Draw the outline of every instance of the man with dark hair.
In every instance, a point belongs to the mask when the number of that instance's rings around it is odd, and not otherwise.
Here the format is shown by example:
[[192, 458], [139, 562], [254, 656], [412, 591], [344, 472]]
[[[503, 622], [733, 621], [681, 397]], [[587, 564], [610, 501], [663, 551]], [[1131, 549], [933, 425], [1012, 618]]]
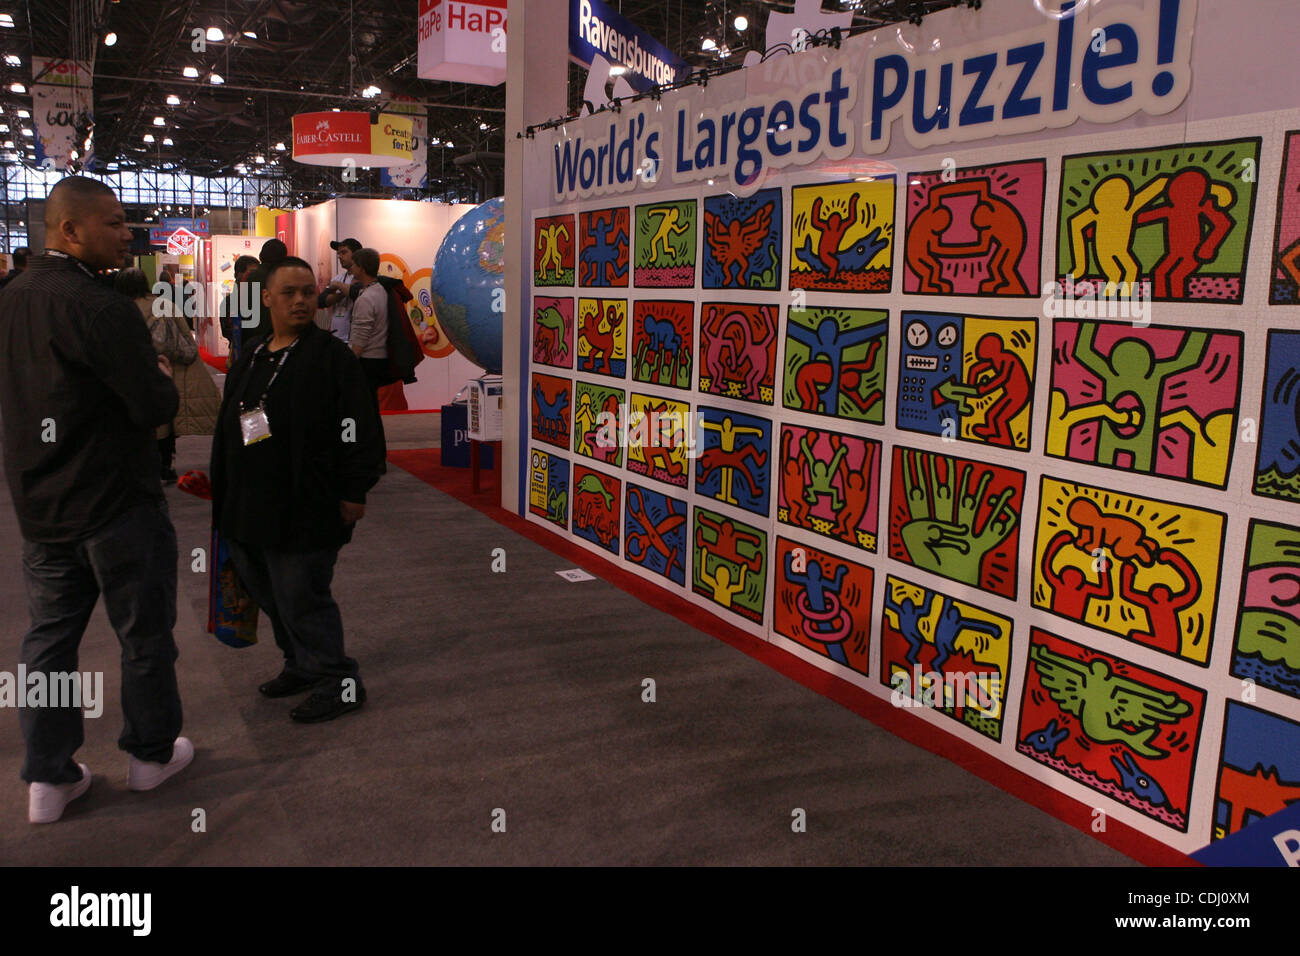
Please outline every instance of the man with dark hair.
[[377, 404], [356, 358], [343, 343], [314, 323], [318, 293], [311, 266], [299, 258], [289, 257], [269, 266], [261, 296], [273, 330], [265, 340], [247, 349], [229, 373], [213, 444], [211, 474], [215, 526], [227, 541], [242, 583], [271, 621], [275, 640], [285, 658], [281, 674], [258, 687], [262, 695], [276, 699], [311, 690], [308, 699], [289, 713], [296, 722], [325, 721], [361, 707], [366, 697], [356, 661], [345, 655], [341, 615], [329, 589], [340, 548], [351, 539], [355, 522], [365, 515], [365, 495], [386, 470], [384, 441]]
[[386, 288], [378, 282], [380, 254], [372, 248], [362, 248], [353, 254], [353, 274], [361, 289], [353, 308], [349, 347], [360, 360], [368, 382], [375, 391], [389, 382], [389, 369], [387, 343], [388, 325], [388, 301]]
[[23, 246], [15, 248], [12, 254], [13, 264], [13, 268], [4, 276], [0, 278], [0, 288], [2, 288], [27, 269], [30, 252], [30, 248]]
[[241, 332], [241, 349], [254, 344], [254, 339], [264, 339], [272, 332], [269, 314], [263, 303], [262, 292], [265, 288], [270, 269], [288, 256], [287, 247], [284, 242], [278, 239], [270, 239], [263, 244], [260, 251], [260, 264], [251, 274], [248, 279], [252, 287], [253, 315], [244, 317]]
[[335, 275], [317, 301], [319, 308], [331, 308], [331, 332], [346, 344], [349, 340], [353, 300], [351, 295], [353, 255], [362, 248], [358, 240], [350, 237], [339, 241], [331, 241], [330, 246], [337, 252], [341, 271]]
[[252, 256], [241, 255], [234, 262], [235, 286], [222, 301], [219, 311], [219, 319], [222, 336], [229, 342], [228, 368], [237, 359], [244, 336], [243, 320], [257, 315], [253, 308], [245, 308], [244, 303], [260, 300], [260, 296], [250, 296], [248, 285], [251, 275], [259, 265], [259, 261]]
[[[95, 271], [121, 266], [131, 237], [122, 206], [107, 185], [74, 175], [56, 183], [45, 203], [47, 249], [0, 296], [0, 406], [4, 428], [4, 465], [24, 541], [22, 562], [31, 626], [23, 638], [20, 657], [28, 674], [71, 675], [77, 671], [79, 643], [100, 594], [122, 648], [122, 706], [126, 722], [118, 746], [128, 752], [128, 787], [150, 790], [188, 765], [195, 750], [181, 735], [182, 713], [174, 667], [177, 651], [172, 632], [176, 620], [177, 542], [159, 481], [161, 466], [153, 429], [173, 419], [179, 403], [166, 358], [156, 356], [148, 331], [134, 302], [96, 282]], [[90, 788], [90, 770], [72, 758], [84, 740], [81, 707], [24, 707], [18, 713], [27, 751], [21, 777], [29, 782], [29, 821], [43, 824], [59, 819], [68, 803]]]

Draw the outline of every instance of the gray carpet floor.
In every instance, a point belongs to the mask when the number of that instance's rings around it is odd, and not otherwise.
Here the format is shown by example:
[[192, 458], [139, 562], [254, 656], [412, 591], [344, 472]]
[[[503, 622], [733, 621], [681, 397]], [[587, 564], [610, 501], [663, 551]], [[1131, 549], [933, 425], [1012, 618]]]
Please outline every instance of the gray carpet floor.
[[[239, 651], [206, 635], [206, 576], [190, 571], [190, 549], [208, 546], [209, 505], [172, 487], [167, 492], [181, 553], [177, 640], [186, 732], [198, 747], [193, 766], [155, 791], [139, 795], [125, 789], [126, 756], [115, 747], [120, 728], [116, 640], [98, 607], [82, 644], [81, 669], [105, 672], [104, 716], [86, 722], [86, 743], [78, 755], [95, 774], [92, 789], [53, 826], [28, 825], [17, 714], [0, 713], [0, 863], [52, 865], [290, 865], [599, 864], [1132, 865], [1127, 857], [946, 761], [897, 738], [738, 651], [600, 580], [569, 584], [555, 574], [572, 563], [393, 467], [372, 495], [353, 544], [342, 552], [335, 583], [351, 654], [359, 660], [370, 700], [364, 709], [324, 725], [294, 725], [286, 714], [294, 702], [261, 699], [255, 685], [277, 674], [280, 661], [263, 620], [263, 644]], [[0, 668], [14, 672], [26, 621], [17, 526], [6, 487], [0, 502]], [[206, 468], [207, 442], [181, 439], [177, 469]], [[419, 442], [424, 417], [390, 428], [390, 441]], [[507, 573], [491, 573], [491, 551], [506, 549]], [[656, 680], [657, 702], [642, 702], [641, 681]], [[793, 809], [806, 811], [807, 832], [792, 832]], [[207, 830], [192, 826], [201, 808]]]

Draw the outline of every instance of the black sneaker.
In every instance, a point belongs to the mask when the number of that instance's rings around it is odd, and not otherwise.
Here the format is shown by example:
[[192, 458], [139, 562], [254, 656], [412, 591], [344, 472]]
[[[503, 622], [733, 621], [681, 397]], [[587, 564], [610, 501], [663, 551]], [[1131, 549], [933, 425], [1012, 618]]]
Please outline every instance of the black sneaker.
[[274, 699], [290, 696], [309, 690], [317, 684], [317, 679], [299, 677], [283, 673], [275, 678], [259, 686], [258, 690], [263, 696]]
[[290, 711], [290, 716], [294, 721], [308, 723], [322, 722], [331, 720], [343, 714], [360, 709], [367, 699], [364, 687], [359, 687], [356, 692], [356, 699], [351, 701], [343, 701], [341, 688], [336, 688], [326, 692], [314, 692], [300, 705]]

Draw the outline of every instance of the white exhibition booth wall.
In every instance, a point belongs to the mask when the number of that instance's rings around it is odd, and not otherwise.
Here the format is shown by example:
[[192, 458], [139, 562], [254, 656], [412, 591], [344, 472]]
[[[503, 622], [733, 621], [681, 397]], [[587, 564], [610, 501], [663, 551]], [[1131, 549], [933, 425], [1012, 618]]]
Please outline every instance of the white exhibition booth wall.
[[[292, 253], [310, 262], [321, 287], [340, 271], [337, 255], [330, 245], [333, 240], [352, 238], [380, 252], [382, 273], [401, 279], [414, 296], [409, 308], [416, 307], [421, 311], [417, 326], [426, 357], [416, 369], [417, 382], [403, 387], [409, 410], [437, 410], [452, 400], [468, 381], [482, 375], [484, 371], [454, 350], [434, 321], [430, 286], [434, 258], [446, 232], [473, 205], [363, 199], [338, 199], [295, 211], [283, 238]], [[215, 316], [223, 298], [233, 287], [233, 264], [240, 255], [257, 256], [269, 236], [215, 236], [199, 245], [195, 274], [205, 287], [204, 315]], [[215, 322], [205, 323], [198, 329], [201, 346], [216, 360], [228, 352]], [[323, 328], [330, 328], [329, 312], [321, 309], [316, 320]]]
[[[433, 260], [446, 232], [473, 205], [417, 202], [410, 201], [342, 198], [294, 212], [291, 249], [312, 264], [322, 285], [339, 270], [336, 253], [330, 248], [329, 241], [351, 237], [380, 252], [383, 272], [403, 280], [414, 296], [413, 305], [418, 305], [425, 323], [432, 322], [431, 280]], [[408, 407], [413, 410], [437, 410], [452, 400], [468, 380], [482, 376], [483, 370], [459, 355], [437, 328], [431, 328], [421, 336], [427, 358], [416, 369], [417, 383], [404, 387]], [[329, 326], [328, 313], [322, 311], [317, 318], [324, 328]]]

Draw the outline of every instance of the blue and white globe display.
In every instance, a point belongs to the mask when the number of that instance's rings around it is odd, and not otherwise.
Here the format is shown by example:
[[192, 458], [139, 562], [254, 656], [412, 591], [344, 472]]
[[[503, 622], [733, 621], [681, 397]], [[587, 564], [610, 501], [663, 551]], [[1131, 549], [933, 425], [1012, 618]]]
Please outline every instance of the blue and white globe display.
[[502, 366], [504, 243], [504, 197], [497, 197], [476, 206], [455, 222], [442, 241], [433, 266], [433, 302], [439, 324], [450, 342], [467, 359], [490, 373], [500, 373]]

